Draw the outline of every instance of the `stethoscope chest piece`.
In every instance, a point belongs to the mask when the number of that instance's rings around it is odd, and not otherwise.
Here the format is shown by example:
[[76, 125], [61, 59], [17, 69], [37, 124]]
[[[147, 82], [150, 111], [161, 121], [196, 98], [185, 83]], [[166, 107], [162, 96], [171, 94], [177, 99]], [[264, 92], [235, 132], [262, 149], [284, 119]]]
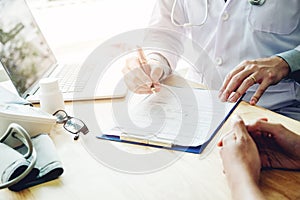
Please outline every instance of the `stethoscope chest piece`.
[[264, 4], [266, 0], [248, 0], [249, 3], [253, 5], [257, 5], [260, 6]]

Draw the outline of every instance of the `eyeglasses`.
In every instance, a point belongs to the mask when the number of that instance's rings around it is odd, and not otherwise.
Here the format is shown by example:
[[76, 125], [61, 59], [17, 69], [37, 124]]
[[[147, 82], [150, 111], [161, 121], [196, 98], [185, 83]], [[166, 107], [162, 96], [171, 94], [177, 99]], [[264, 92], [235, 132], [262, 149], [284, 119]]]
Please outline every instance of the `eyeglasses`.
[[87, 127], [83, 121], [77, 118], [69, 116], [64, 110], [58, 110], [52, 115], [56, 117], [56, 122], [59, 124], [63, 124], [63, 127], [69, 132], [76, 135], [73, 140], [77, 140], [79, 137], [79, 133], [87, 134], [89, 131]]

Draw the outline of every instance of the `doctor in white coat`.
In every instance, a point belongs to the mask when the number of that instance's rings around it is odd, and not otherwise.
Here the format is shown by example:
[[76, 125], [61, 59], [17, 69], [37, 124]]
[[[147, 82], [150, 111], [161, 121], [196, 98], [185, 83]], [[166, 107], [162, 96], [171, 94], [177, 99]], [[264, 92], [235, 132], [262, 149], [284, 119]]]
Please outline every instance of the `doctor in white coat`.
[[[148, 34], [147, 39], [153, 43], [163, 43], [166, 49], [170, 49], [180, 55], [184, 50], [183, 37], [175, 37], [172, 31], [185, 35], [190, 38], [205, 50], [212, 61], [216, 70], [223, 81], [220, 88], [220, 100], [225, 101], [235, 101], [246, 92], [244, 99], [253, 104], [257, 104], [296, 119], [300, 120], [300, 84], [289, 78], [290, 74], [300, 69], [300, 0], [294, 0], [284, 1], [278, 0], [158, 0], [154, 9], [150, 27], [159, 29], [170, 30], [170, 34]], [[142, 68], [138, 58], [129, 58], [123, 71], [125, 75], [125, 81], [130, 89], [138, 93], [151, 93], [151, 87], [155, 87], [156, 92], [160, 90], [160, 81], [172, 72], [176, 66], [176, 60], [169, 55], [159, 52], [154, 52], [147, 55], [148, 65], [148, 71]]]

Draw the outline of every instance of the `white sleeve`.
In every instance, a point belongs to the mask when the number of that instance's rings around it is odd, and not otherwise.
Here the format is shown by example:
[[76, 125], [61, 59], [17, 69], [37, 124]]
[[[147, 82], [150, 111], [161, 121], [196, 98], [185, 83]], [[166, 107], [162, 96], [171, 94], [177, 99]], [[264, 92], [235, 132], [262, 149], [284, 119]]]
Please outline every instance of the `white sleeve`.
[[[185, 28], [183, 27], [175, 26], [171, 21], [171, 12], [174, 1], [166, 0], [158, 0], [154, 8], [151, 20], [150, 21], [149, 28], [150, 28], [146, 35], [144, 43], [148, 47], [153, 47], [154, 51], [162, 55], [166, 58], [168, 63], [173, 71], [176, 67], [177, 61], [179, 57], [183, 52], [183, 44], [185, 36]], [[181, 24], [185, 23], [186, 20], [184, 16], [184, 11], [182, 1], [178, 0], [177, 3], [176, 8], [174, 12], [174, 19], [177, 23]]]

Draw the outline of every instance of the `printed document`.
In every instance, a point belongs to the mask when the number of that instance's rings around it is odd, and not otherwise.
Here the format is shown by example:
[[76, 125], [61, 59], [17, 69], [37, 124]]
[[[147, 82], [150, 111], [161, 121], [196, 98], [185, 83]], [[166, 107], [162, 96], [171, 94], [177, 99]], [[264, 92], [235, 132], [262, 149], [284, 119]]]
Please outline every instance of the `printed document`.
[[218, 97], [218, 92], [219, 91], [187, 88], [181, 88], [162, 85], [161, 91], [153, 94], [147, 95], [134, 94], [128, 95], [128, 99], [124, 105], [118, 107], [119, 111], [115, 117], [115, 126], [104, 133], [107, 135], [121, 136], [123, 134], [133, 137], [150, 141], [154, 141], [159, 140], [168, 141], [174, 145], [187, 146], [199, 146], [206, 142], [234, 107], [236, 103], [221, 102]]

